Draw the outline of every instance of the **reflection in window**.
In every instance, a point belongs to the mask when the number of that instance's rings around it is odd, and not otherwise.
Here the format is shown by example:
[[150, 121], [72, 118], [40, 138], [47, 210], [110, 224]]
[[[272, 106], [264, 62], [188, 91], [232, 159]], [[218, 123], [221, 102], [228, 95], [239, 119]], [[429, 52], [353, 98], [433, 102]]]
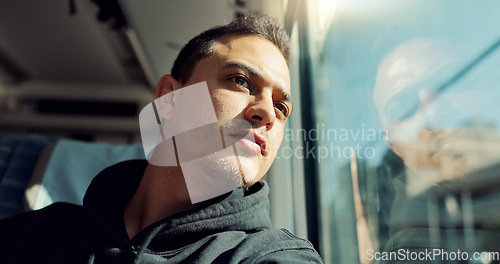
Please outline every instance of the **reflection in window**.
[[[388, 257], [399, 261], [379, 261], [383, 263], [406, 263], [404, 257], [421, 256], [417, 253], [439, 249], [436, 255], [422, 263], [430, 263], [433, 258], [439, 263], [453, 263], [453, 258], [458, 259], [457, 252], [466, 252], [469, 260], [456, 263], [497, 263], [500, 257], [500, 149], [500, 73], [500, 18], [497, 13], [500, 8], [500, 1], [397, 1], [393, 0], [353, 1], [334, 1], [326, 15], [320, 1], [310, 1], [308, 13], [310, 50], [314, 84], [314, 112], [320, 132], [336, 131], [347, 136], [331, 138], [317, 138], [321, 219], [321, 251], [327, 263], [375, 263], [377, 258]], [[329, 154], [327, 159], [320, 159], [321, 150]], [[480, 255], [474, 252], [491, 252]]]

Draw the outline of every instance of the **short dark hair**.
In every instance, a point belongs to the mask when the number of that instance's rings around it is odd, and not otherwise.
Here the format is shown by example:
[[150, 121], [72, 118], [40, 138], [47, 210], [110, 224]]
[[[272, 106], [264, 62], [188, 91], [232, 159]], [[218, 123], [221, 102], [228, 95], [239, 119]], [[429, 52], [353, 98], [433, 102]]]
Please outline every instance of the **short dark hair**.
[[231, 34], [252, 34], [257, 35], [273, 43], [281, 52], [288, 65], [289, 62], [289, 55], [290, 51], [289, 44], [289, 39], [287, 33], [275, 19], [266, 15], [251, 15], [238, 18], [226, 25], [217, 26], [203, 32], [192, 39], [184, 46], [177, 57], [171, 70], [172, 77], [185, 84], [190, 78], [196, 64], [203, 58], [213, 54], [213, 43], [223, 36]]

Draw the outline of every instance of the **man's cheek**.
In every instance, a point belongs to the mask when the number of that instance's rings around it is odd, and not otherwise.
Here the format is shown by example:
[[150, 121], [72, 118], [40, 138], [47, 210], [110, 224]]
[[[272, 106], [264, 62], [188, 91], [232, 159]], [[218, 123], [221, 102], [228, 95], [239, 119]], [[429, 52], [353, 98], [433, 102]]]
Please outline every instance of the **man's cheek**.
[[277, 146], [276, 150], [277, 149], [281, 146], [284, 136], [284, 129], [280, 129], [282, 130], [278, 132], [280, 133], [277, 133], [277, 137], [276, 138], [275, 143]]
[[269, 155], [271, 162], [271, 164], [274, 160], [276, 156], [280, 145], [279, 144], [276, 146], [271, 146], [273, 147], [269, 150], [269, 154], [271, 155]]
[[212, 99], [215, 111], [217, 116], [219, 120], [224, 119], [236, 118], [239, 113], [243, 113], [245, 107], [243, 104], [244, 100], [241, 98], [233, 96], [231, 94], [220, 92], [212, 95]]

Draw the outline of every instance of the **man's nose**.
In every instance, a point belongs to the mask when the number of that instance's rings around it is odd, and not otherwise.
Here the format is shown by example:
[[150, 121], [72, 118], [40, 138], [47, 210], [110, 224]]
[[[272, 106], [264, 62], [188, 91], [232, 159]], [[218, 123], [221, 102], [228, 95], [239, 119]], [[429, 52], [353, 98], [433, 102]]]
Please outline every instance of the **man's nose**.
[[252, 125], [259, 127], [265, 126], [267, 131], [271, 130], [274, 124], [276, 117], [276, 115], [274, 107], [274, 103], [271, 95], [260, 94], [254, 96], [254, 100], [250, 103], [245, 113], [245, 118], [252, 123]]

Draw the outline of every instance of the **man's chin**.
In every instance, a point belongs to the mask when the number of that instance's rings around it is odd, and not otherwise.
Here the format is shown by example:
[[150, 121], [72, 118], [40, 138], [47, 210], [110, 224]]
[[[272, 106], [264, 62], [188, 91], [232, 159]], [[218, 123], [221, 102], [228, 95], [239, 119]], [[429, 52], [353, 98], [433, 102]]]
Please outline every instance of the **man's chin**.
[[260, 175], [260, 168], [257, 156], [238, 156], [237, 159], [238, 159], [241, 171], [241, 174], [243, 182], [243, 186], [244, 188], [248, 188], [260, 179], [263, 175]]

